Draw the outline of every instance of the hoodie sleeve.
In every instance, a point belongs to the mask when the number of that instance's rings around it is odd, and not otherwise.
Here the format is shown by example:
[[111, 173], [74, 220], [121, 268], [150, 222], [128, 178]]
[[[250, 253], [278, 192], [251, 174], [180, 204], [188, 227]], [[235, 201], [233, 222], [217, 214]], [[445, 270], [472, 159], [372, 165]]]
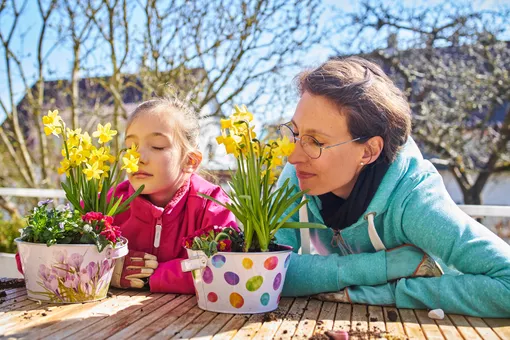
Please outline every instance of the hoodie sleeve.
[[195, 291], [191, 272], [182, 272], [181, 267], [181, 261], [186, 258], [177, 258], [166, 262], [160, 263], [158, 267], [149, 279], [150, 291], [154, 293], [166, 293], [189, 294], [195, 294]]
[[431, 171], [413, 182], [410, 193], [401, 205], [402, 213], [400, 236], [404, 242], [414, 244], [433, 256], [439, 257], [447, 265], [456, 269], [464, 274], [455, 276], [447, 274], [436, 278], [419, 278], [403, 279], [398, 282], [395, 293], [397, 308], [441, 308], [447, 313], [465, 314], [483, 317], [510, 317], [510, 246], [488, 229], [464, 213], [451, 199], [445, 188], [440, 175]]
[[[338, 254], [323, 255], [301, 254], [297, 253], [301, 245], [299, 229], [279, 229], [276, 234], [276, 239], [279, 244], [289, 245], [293, 247], [289, 267], [287, 271], [282, 294], [284, 296], [303, 296], [327, 292], [335, 292], [352, 285], [379, 285], [387, 282], [386, 267], [386, 252], [353, 254], [342, 256]], [[287, 164], [284, 169], [278, 181], [278, 186], [282, 186], [286, 179], [290, 178], [289, 185], [295, 185], [294, 193], [298, 190], [294, 167]], [[299, 221], [299, 214], [295, 213], [288, 221]], [[289, 212], [299, 203], [296, 203], [285, 212]], [[309, 216], [313, 215], [309, 211]]]
[[[187, 258], [177, 258], [160, 264], [154, 273], [150, 278], [149, 282], [151, 292], [190, 294], [195, 294], [195, 291], [191, 272], [182, 272], [181, 265], [181, 261], [187, 259]], [[205, 205], [205, 211], [201, 221], [196, 221], [196, 229], [204, 228], [211, 225], [226, 226], [231, 226], [237, 228], [235, 217], [230, 211], [219, 205], [207, 199]], [[216, 187], [209, 195], [221, 202], [228, 202], [229, 198], [220, 187]]]

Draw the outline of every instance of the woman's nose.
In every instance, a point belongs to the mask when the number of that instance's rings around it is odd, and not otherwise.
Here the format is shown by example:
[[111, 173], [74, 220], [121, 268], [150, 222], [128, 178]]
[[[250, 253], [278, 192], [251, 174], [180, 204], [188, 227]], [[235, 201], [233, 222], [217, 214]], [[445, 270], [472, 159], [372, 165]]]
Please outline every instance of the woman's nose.
[[291, 154], [288, 157], [288, 162], [292, 164], [296, 164], [298, 163], [305, 162], [308, 158], [308, 157], [305, 152], [304, 152], [300, 142], [296, 140], [295, 145], [295, 147]]

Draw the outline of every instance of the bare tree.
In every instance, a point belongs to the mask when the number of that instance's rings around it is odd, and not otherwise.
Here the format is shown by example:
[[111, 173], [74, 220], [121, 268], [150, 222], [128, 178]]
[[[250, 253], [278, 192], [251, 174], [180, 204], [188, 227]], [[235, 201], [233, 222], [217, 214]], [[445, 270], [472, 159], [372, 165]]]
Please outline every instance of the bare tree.
[[481, 204], [481, 192], [491, 175], [509, 169], [510, 107], [504, 103], [510, 103], [510, 44], [498, 38], [505, 32], [510, 15], [510, 11], [503, 8], [497, 11], [474, 10], [469, 4], [448, 2], [433, 7], [413, 8], [376, 1], [364, 1], [359, 11], [343, 18], [344, 25], [339, 25], [339, 30], [353, 38], [349, 48], [362, 51], [364, 55], [382, 64], [407, 95], [413, 111], [413, 135], [429, 154], [435, 157], [431, 160], [437, 164], [446, 165], [454, 176], [462, 191], [465, 204]]
[[[205, 118], [223, 115], [233, 103], [250, 105], [256, 113], [278, 114], [276, 105], [284, 106], [290, 84], [289, 70], [296, 71], [302, 67], [302, 56], [319, 41], [317, 22], [321, 14], [321, 0], [259, 0], [255, 1], [233, 0], [224, 1], [132, 0], [39, 0], [35, 3], [21, 0], [0, 0], [0, 51], [5, 69], [0, 75], [7, 88], [0, 105], [7, 119], [0, 125], [0, 160], [9, 165], [0, 172], [0, 186], [41, 187], [57, 183], [55, 171], [59, 158], [58, 150], [51, 148], [60, 141], [45, 136], [41, 120], [45, 110], [58, 108], [64, 117], [71, 116], [72, 128], [82, 127], [88, 129], [98, 118], [112, 115], [114, 128], [121, 129], [123, 120], [127, 115], [127, 106], [156, 95], [163, 95], [170, 89], [191, 101]], [[57, 47], [60, 55], [69, 55], [69, 68], [58, 65], [59, 80], [51, 72], [52, 58]], [[37, 31], [38, 47], [29, 46], [30, 52], [16, 50], [26, 34], [33, 36]], [[36, 5], [38, 20], [28, 24], [27, 6]], [[11, 203], [0, 199], [0, 207], [14, 214]], [[17, 90], [21, 85], [25, 96], [19, 103]]]
[[274, 111], [278, 100], [284, 97], [291, 82], [286, 73], [290, 69], [298, 69], [303, 66], [300, 57], [319, 41], [317, 22], [321, 14], [320, 0], [269, 0], [247, 1], [241, 0], [219, 1], [169, 1], [139, 0], [139, 5], [144, 11], [146, 28], [142, 40], [143, 51], [140, 64], [145, 97], [155, 94], [161, 95], [165, 84], [179, 84], [186, 88], [188, 98], [200, 109], [210, 105], [210, 115], [220, 115], [230, 107], [233, 101], [241, 100], [248, 105], [258, 104], [263, 106], [254, 109], [260, 113], [269, 110]]

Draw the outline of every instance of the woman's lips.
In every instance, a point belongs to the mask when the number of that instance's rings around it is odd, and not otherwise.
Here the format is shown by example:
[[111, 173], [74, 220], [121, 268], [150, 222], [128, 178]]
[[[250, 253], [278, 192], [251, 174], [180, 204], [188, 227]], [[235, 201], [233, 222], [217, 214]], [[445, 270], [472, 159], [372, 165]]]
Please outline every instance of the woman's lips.
[[300, 179], [307, 179], [311, 178], [315, 176], [315, 174], [309, 173], [307, 172], [297, 171], [296, 174], [299, 180]]

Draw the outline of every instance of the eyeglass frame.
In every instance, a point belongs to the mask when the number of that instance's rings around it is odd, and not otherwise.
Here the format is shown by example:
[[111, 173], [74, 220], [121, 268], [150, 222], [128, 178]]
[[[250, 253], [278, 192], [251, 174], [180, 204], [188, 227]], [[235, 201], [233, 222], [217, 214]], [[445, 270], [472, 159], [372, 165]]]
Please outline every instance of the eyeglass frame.
[[283, 136], [282, 132], [281, 131], [281, 127], [283, 126], [290, 130], [292, 134], [294, 139], [293, 143], [296, 143], [296, 140], [300, 142], [301, 147], [303, 147], [302, 142], [302, 138], [306, 136], [307, 137], [311, 138], [318, 147], [319, 147], [320, 151], [319, 156], [315, 157], [310, 156], [307, 152], [303, 150], [306, 154], [309, 157], [313, 159], [317, 159], [321, 157], [323, 149], [327, 149], [346, 144], [360, 140], [370, 138], [369, 136], [358, 137], [351, 140], [327, 146], [323, 146], [324, 143], [320, 143], [316, 138], [310, 135], [304, 135], [301, 137], [297, 137], [297, 135], [292, 128], [288, 125], [290, 122], [289, 123], [279, 124], [278, 129], [279, 133]]

